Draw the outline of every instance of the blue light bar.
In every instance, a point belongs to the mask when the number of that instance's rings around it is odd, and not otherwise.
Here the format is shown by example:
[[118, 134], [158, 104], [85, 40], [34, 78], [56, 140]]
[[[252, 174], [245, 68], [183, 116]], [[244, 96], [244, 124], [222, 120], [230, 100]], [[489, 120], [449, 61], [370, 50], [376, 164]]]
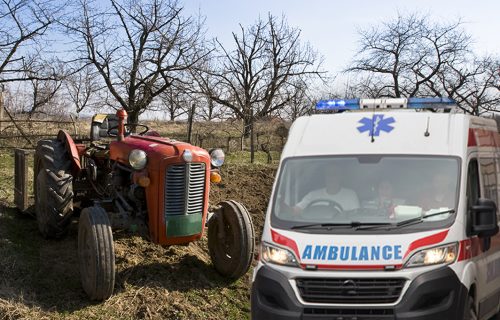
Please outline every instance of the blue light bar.
[[452, 98], [442, 97], [435, 98], [429, 97], [431, 98], [391, 98], [369, 99], [340, 99], [320, 100], [316, 105], [316, 111], [321, 112], [339, 112], [347, 110], [353, 110], [394, 109], [446, 109], [448, 110], [456, 106], [456, 102]]
[[407, 109], [449, 109], [457, 104], [453, 99], [445, 97], [439, 97], [437, 98], [409, 98], [407, 104]]
[[333, 111], [354, 110], [358, 110], [360, 109], [360, 105], [359, 103], [360, 99], [332, 99], [330, 100], [321, 100], [317, 102], [316, 106], [316, 110], [319, 111]]

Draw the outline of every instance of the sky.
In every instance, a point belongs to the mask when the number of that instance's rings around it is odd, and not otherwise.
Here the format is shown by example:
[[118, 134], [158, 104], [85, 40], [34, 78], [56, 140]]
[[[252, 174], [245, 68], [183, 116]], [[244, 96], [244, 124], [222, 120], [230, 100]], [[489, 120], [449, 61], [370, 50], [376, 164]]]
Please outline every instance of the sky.
[[239, 30], [239, 25], [248, 26], [254, 23], [260, 17], [265, 18], [268, 13], [278, 16], [285, 15], [290, 26], [300, 28], [302, 41], [310, 43], [324, 58], [323, 66], [325, 70], [335, 74], [344, 69], [352, 59], [356, 51], [358, 38], [357, 31], [382, 22], [396, 18], [399, 13], [417, 12], [427, 14], [435, 21], [453, 22], [460, 18], [464, 21], [464, 29], [471, 34], [475, 42], [473, 50], [479, 54], [489, 54], [500, 55], [500, 0], [402, 0], [398, 1], [394, 0], [346, 0], [342, 1], [332, 0], [182, 0], [186, 14], [200, 14], [206, 18], [207, 36], [216, 37], [226, 46], [232, 47], [231, 32]]

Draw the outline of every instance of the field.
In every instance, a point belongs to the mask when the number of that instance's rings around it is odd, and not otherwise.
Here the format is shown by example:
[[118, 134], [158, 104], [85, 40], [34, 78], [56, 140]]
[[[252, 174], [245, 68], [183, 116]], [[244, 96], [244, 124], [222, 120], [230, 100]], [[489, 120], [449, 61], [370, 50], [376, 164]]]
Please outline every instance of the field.
[[[0, 320], [15, 319], [244, 319], [249, 317], [250, 300], [249, 294], [251, 271], [236, 282], [226, 280], [217, 274], [211, 265], [208, 254], [206, 239], [186, 246], [164, 248], [150, 243], [135, 234], [115, 233], [116, 275], [115, 294], [106, 302], [94, 303], [89, 301], [80, 285], [76, 251], [77, 245], [77, 217], [75, 217], [68, 236], [60, 241], [45, 240], [38, 233], [36, 222], [32, 217], [19, 213], [13, 206], [13, 153], [5, 150], [0, 155]], [[223, 182], [211, 189], [211, 204], [228, 198], [243, 202], [250, 211], [259, 238], [275, 171], [277, 164], [266, 164], [268, 155], [258, 152], [255, 164], [248, 164], [248, 153], [238, 151], [228, 155], [228, 160], [222, 171]], [[248, 188], [249, 184], [257, 187]]]

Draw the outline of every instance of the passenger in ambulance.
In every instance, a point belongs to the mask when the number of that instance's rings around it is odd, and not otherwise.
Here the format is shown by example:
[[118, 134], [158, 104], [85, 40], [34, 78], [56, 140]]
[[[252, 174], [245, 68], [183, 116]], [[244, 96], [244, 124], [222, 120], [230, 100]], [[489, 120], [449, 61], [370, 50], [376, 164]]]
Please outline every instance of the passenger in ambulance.
[[419, 205], [425, 210], [436, 209], [450, 209], [454, 208], [454, 201], [455, 203], [453, 186], [451, 184], [451, 179], [450, 175], [443, 172], [439, 172], [432, 176], [430, 189], [424, 191], [419, 201]]
[[371, 200], [367, 201], [363, 203], [363, 208], [376, 210], [377, 214], [386, 216], [391, 219], [395, 217], [394, 209], [397, 205], [401, 205], [405, 203], [405, 199], [396, 198], [394, 195], [394, 190], [393, 186], [391, 182], [387, 180], [382, 180], [378, 183], [377, 190], [377, 194], [375, 198]]
[[352, 190], [343, 186], [342, 185], [342, 177], [338, 169], [329, 166], [324, 173], [324, 187], [319, 189], [313, 190], [309, 192], [292, 208], [292, 212], [296, 215], [300, 214], [307, 209], [314, 206], [329, 206], [341, 213], [347, 211], [354, 210], [359, 208], [359, 202], [357, 194]]

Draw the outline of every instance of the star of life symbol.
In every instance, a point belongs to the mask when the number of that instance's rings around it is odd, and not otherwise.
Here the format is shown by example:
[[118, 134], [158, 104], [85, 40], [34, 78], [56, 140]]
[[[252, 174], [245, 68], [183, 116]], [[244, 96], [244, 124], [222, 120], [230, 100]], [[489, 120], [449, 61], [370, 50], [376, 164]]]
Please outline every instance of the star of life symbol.
[[367, 132], [371, 136], [379, 136], [382, 130], [388, 133], [392, 131], [395, 128], [391, 125], [396, 122], [393, 117], [384, 118], [384, 114], [374, 114], [371, 118], [365, 117], [358, 121], [362, 125], [357, 128], [360, 133]]

